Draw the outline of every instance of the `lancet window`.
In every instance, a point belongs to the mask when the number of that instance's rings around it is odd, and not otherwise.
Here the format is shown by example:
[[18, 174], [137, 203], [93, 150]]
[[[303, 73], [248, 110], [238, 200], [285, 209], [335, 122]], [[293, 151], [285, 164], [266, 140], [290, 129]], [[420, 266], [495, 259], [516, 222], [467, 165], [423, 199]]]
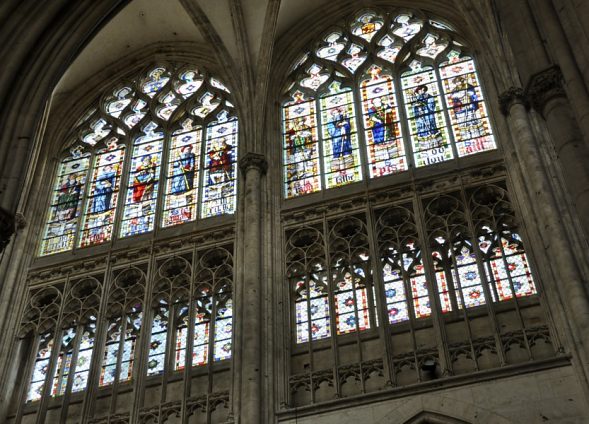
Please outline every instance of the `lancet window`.
[[58, 166], [39, 254], [43, 256], [101, 244], [117, 239], [151, 232], [158, 228], [164, 228], [226, 214], [233, 214], [236, 206], [236, 172], [238, 124], [229, 91], [219, 80], [209, 75], [207, 71], [193, 66], [168, 64], [155, 66], [125, 82], [116, 83], [102, 95], [97, 105], [92, 106], [66, 136], [70, 141]]
[[[430, 318], [437, 303], [440, 314], [536, 294], [537, 290], [506, 191], [500, 186], [489, 184], [466, 194], [459, 192], [438, 196], [432, 200], [423, 199], [424, 218], [417, 219], [413, 206], [398, 205], [376, 210], [373, 230], [367, 226], [365, 216], [355, 215], [287, 231], [286, 254], [286, 275], [291, 289], [296, 343], [303, 343], [376, 327], [378, 316], [376, 299], [380, 296], [383, 314], [391, 325]], [[470, 196], [467, 202], [460, 196]], [[373, 238], [374, 248], [368, 241]]]
[[284, 193], [286, 199], [377, 177], [394, 174], [447, 161], [496, 148], [475, 63], [468, 50], [450, 26], [419, 13], [384, 13], [365, 11], [327, 32], [300, 57], [291, 71], [282, 111], [283, 125]]
[[[142, 387], [147, 392], [171, 386], [175, 390], [186, 390], [185, 397], [192, 407], [186, 411], [187, 416], [199, 415], [204, 395], [207, 406], [203, 412], [208, 416], [227, 403], [230, 378], [229, 360], [232, 356], [233, 322], [233, 245], [229, 239], [208, 247], [195, 247], [178, 252], [174, 249], [160, 256], [129, 261], [124, 254], [118, 257], [117, 266], [94, 272], [101, 277], [70, 278], [45, 283], [43, 287], [31, 291], [22, 326], [21, 337], [31, 336], [31, 353], [26, 365], [26, 382], [21, 389], [21, 412], [44, 408], [53, 397], [62, 399], [61, 417], [67, 413], [69, 398], [79, 402], [84, 397], [79, 392], [94, 389], [100, 394], [92, 422], [99, 422], [120, 411], [127, 411], [129, 387]], [[194, 382], [185, 384], [182, 379]]]
[[136, 357], [137, 341], [143, 326], [143, 317], [146, 277], [143, 269], [132, 267], [118, 272], [110, 289], [107, 311], [108, 319], [105, 347], [101, 365], [99, 386], [117, 385], [132, 379]]
[[466, 184], [462, 173], [449, 178], [444, 190], [429, 188], [422, 191], [384, 192], [367, 199], [353, 199], [336, 206], [283, 212], [285, 244], [285, 273], [290, 295], [291, 352], [288, 401], [291, 406], [305, 405], [392, 386], [402, 386], [437, 378], [553, 356], [556, 348], [551, 338], [546, 316], [539, 305], [538, 288], [504, 180], [488, 182], [481, 177], [477, 183]]

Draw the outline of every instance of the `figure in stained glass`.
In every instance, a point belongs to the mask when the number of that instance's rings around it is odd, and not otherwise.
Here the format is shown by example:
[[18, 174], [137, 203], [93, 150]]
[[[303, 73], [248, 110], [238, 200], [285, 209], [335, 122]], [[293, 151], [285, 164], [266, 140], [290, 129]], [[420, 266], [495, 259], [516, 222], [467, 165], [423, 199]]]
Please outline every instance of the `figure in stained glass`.
[[196, 155], [194, 154], [192, 145], [186, 145], [181, 148], [179, 152], [177, 161], [174, 163], [172, 187], [171, 192], [173, 194], [180, 194], [191, 190], [194, 186]]
[[350, 120], [346, 113], [340, 108], [335, 108], [331, 110], [331, 117], [328, 123], [328, 132], [332, 139], [333, 155], [334, 159], [343, 158], [352, 153], [351, 130]]
[[66, 220], [73, 219], [76, 214], [78, 203], [80, 198], [82, 185], [81, 180], [84, 175], [74, 174], [70, 174], [64, 178], [64, 180], [60, 187], [59, 197], [58, 195], [57, 218], [60, 220]]
[[232, 178], [232, 162], [231, 158], [232, 152], [232, 146], [228, 144], [227, 139], [223, 138], [221, 140], [213, 144], [213, 148], [207, 153], [209, 160], [210, 171], [209, 176], [209, 184], [214, 184], [221, 183], [228, 181]]
[[436, 101], [435, 97], [428, 93], [428, 87], [425, 85], [420, 85], [414, 89], [415, 100], [413, 104], [413, 111], [416, 118], [417, 132], [417, 136], [420, 142], [424, 142], [429, 144], [424, 148], [433, 147], [430, 143], [435, 140], [438, 144], [443, 141], [441, 133], [437, 126], [435, 117], [436, 105]]
[[371, 105], [368, 111], [368, 119], [373, 138], [375, 144], [380, 144], [395, 137], [394, 119], [394, 115], [392, 111], [392, 106], [388, 105], [383, 105], [381, 98], [376, 98], [371, 101]]
[[453, 87], [451, 93], [451, 106], [454, 111], [462, 139], [468, 139], [478, 137], [485, 136], [485, 130], [479, 112], [479, 100], [474, 86], [467, 81], [463, 76], [457, 76], [452, 81]]
[[155, 174], [155, 169], [157, 165], [156, 161], [151, 155], [147, 155], [142, 158], [142, 162], [136, 169], [133, 184], [133, 193], [132, 198], [134, 203], [138, 203], [152, 198], [154, 192]]
[[310, 126], [305, 122], [305, 118], [301, 117], [294, 119], [287, 131], [289, 153], [293, 156], [295, 156], [297, 161], [303, 159], [307, 150], [304, 146], [312, 141], [312, 135]]
[[104, 212], [110, 209], [111, 207], [112, 194], [116, 183], [116, 172], [113, 166], [109, 164], [102, 168], [97, 178], [95, 188], [95, 195], [92, 201], [91, 209], [90, 213], [95, 214]]

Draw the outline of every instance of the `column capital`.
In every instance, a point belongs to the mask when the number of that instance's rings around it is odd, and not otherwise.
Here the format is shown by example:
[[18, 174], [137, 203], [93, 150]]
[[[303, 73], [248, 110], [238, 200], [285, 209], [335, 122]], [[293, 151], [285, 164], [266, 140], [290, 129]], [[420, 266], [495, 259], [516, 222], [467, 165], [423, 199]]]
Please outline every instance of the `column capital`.
[[261, 174], [265, 174], [267, 170], [268, 165], [264, 155], [251, 152], [247, 152], [239, 161], [239, 166], [242, 172], [246, 174], [249, 169], [254, 168], [259, 170]]
[[531, 103], [535, 110], [542, 114], [545, 106], [552, 99], [558, 97], [565, 97], [566, 95], [563, 84], [563, 78], [561, 70], [558, 66], [553, 66], [533, 75], [529, 81], [526, 89], [526, 93], [529, 98]]
[[499, 99], [500, 109], [503, 115], [509, 115], [510, 109], [514, 104], [521, 104], [528, 108], [529, 106], [528, 100], [526, 95], [523, 89], [518, 87], [511, 87], [499, 95]]

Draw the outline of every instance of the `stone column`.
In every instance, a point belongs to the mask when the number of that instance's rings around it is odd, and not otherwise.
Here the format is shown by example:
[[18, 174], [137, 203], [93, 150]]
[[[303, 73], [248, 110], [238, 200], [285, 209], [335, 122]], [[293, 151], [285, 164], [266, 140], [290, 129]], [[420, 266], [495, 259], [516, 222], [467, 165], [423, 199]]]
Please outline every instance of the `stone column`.
[[534, 108], [545, 118], [564, 177], [564, 182], [569, 191], [585, 234], [585, 238], [589, 237], [589, 150], [584, 142], [582, 135], [564, 90], [561, 70], [557, 67], [551, 67], [531, 77], [527, 90], [527, 94]]
[[241, 289], [242, 297], [237, 299], [240, 304], [241, 313], [239, 317], [241, 333], [240, 337], [241, 345], [236, 347], [241, 356], [239, 363], [241, 364], [240, 376], [239, 393], [233, 393], [233, 397], [239, 397], [239, 422], [246, 423], [262, 423], [263, 416], [261, 400], [262, 386], [262, 344], [261, 335], [263, 330], [261, 268], [262, 264], [261, 227], [261, 179], [267, 168], [267, 163], [263, 155], [248, 152], [239, 162], [240, 167], [244, 181], [243, 206], [241, 210], [244, 215], [241, 242], [243, 249], [243, 259]]
[[[585, 390], [589, 392], [589, 297], [579, 264], [575, 261], [573, 252], [553, 194], [549, 177], [544, 167], [541, 156], [529, 119], [526, 99], [522, 89], [512, 88], [500, 96], [501, 110], [506, 116], [512, 138], [505, 141], [512, 143], [511, 148], [516, 152], [516, 158], [506, 156], [507, 167], [519, 167], [523, 178], [524, 190], [542, 226], [538, 230], [543, 240], [543, 244], [548, 257], [552, 259], [550, 264], [559, 281], [544, 281], [546, 285], [554, 285], [563, 300], [560, 306], [568, 322], [569, 338], [568, 349], [572, 352], [576, 362], [579, 366], [578, 373]], [[552, 299], [551, 304], [558, 304], [558, 299]]]
[[[575, 59], [575, 53], [579, 54], [585, 48], [586, 36], [581, 36], [574, 47], [567, 38], [563, 26], [568, 24], [559, 20], [559, 13], [564, 13], [561, 7], [556, 6], [552, 1], [540, 0], [531, 0], [531, 9], [536, 17], [536, 21], [543, 34], [543, 40], [546, 44], [547, 48], [562, 72], [563, 82], [577, 122], [584, 137], [585, 146], [589, 147], [589, 95], [586, 84], [579, 66]], [[576, 8], [581, 8], [584, 1], [577, 2]], [[584, 24], [582, 14], [578, 13], [578, 17]], [[589, 7], [584, 10], [589, 11]]]
[[15, 231], [15, 220], [13, 215], [8, 211], [4, 209], [0, 208], [0, 255], [2, 253], [9, 243], [11, 238]]

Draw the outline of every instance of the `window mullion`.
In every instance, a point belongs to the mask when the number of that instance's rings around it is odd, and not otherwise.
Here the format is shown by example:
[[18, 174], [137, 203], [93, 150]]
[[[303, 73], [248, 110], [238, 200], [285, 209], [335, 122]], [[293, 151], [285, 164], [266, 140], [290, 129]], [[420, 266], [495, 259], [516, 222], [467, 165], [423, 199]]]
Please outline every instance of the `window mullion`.
[[[450, 259], [450, 268], [448, 271], [449, 275], [449, 279], [451, 282], [451, 289], [456, 290], [460, 298], [461, 304], [461, 308], [455, 309], [458, 314], [462, 313], [463, 319], [467, 332], [468, 342], [475, 367], [477, 367], [476, 356], [473, 340], [473, 334], [471, 326], [471, 320], [469, 314], [469, 308], [465, 301], [463, 282], [460, 276], [458, 262], [457, 263], [454, 247], [454, 240], [452, 232], [448, 227], [448, 223], [446, 222], [445, 234], [448, 239]], [[467, 241], [464, 237], [461, 241]]]
[[[196, 304], [195, 297], [195, 285], [194, 276], [196, 276], [196, 270], [198, 262], [198, 251], [195, 243], [192, 252], [192, 256], [190, 282], [187, 300], [188, 312], [185, 353], [183, 375], [183, 387], [182, 408], [182, 422], [186, 422], [188, 413], [187, 408], [187, 400], [191, 394], [192, 371], [193, 347], [195, 335], [195, 308]], [[201, 207], [197, 204], [198, 214]]]
[[[41, 335], [36, 331], [35, 331], [31, 341], [30, 352], [25, 364], [25, 372], [21, 381], [18, 398], [18, 402], [15, 420], [14, 423], [20, 423], [22, 420], [24, 409], [27, 402], [28, 393], [30, 389], [31, 382], [35, 368], [37, 356], [39, 352], [41, 343]], [[47, 379], [48, 375], [44, 378]]]
[[[213, 391], [213, 383], [214, 375], [213, 368], [215, 360], [217, 322], [217, 309], [218, 295], [217, 290], [221, 288], [217, 286], [217, 282], [214, 278], [211, 282], [211, 315], [209, 329], [208, 352], [209, 350], [208, 360], [206, 364], [207, 374], [207, 398]], [[211, 411], [209, 402], [207, 402], [206, 409], [207, 422], [210, 422], [210, 417]]]
[[79, 245], [83, 229], [82, 226], [83, 219], [89, 206], [89, 199], [91, 190], [92, 182], [92, 177], [94, 170], [96, 167], [97, 155], [94, 150], [89, 157], [89, 164], [88, 168], [86, 172], [86, 177], [84, 187], [84, 193], [82, 194], [79, 215], [76, 220], [76, 224], [73, 244], [72, 251], [75, 251], [79, 249]]
[[[480, 251], [476, 236], [476, 230], [473, 221], [472, 213], [467, 200], [464, 187], [462, 187], [461, 194], [461, 199], [465, 209], [466, 218], [468, 225], [469, 231], [471, 235], [470, 240], [472, 244], [472, 250], [475, 255], [477, 267], [480, 278], [479, 278], [486, 300], [485, 302], [488, 314], [493, 326], [497, 353], [499, 357], [501, 364], [506, 364], [506, 359], [500, 334], [500, 326], [496, 314], [492, 297], [489, 288], [489, 284], [484, 267], [484, 259]], [[520, 314], [516, 303], [517, 312], [522, 325], [522, 330], [524, 329]], [[478, 365], [475, 354], [472, 358], [478, 369]], [[524, 337], [529, 354], [530, 350], [527, 342], [527, 338]], [[463, 306], [466, 311], [466, 306], [463, 302]], [[501, 240], [499, 237], [499, 244], [501, 244]], [[497, 301], [500, 300], [497, 296]]]
[[113, 219], [111, 239], [109, 244], [112, 249], [116, 239], [117, 241], [120, 237], [119, 232], [124, 216], [124, 212], [130, 176], [132, 160], [134, 149], [134, 143], [132, 143], [130, 137], [128, 137], [125, 144], [124, 152], [123, 170], [120, 174], [118, 196]]
[[383, 347], [383, 370], [385, 375], [389, 380], [385, 383], [396, 384], [396, 374], [394, 370], [393, 351], [386, 304], [386, 300], [384, 297], [384, 282], [382, 276], [382, 259], [379, 254], [380, 250], [376, 234], [376, 220], [374, 216], [374, 210], [369, 199], [366, 207], [369, 250], [371, 255], [370, 260], [370, 265], [373, 271], [371, 281], [374, 288], [376, 309], [375, 312], [379, 317], [378, 333]]
[[71, 391], [73, 384], [80, 347], [82, 336], [83, 338], [84, 326], [85, 325], [79, 324], [76, 327], [75, 338], [73, 342], [73, 350], [71, 356], [70, 365], [63, 397], [61, 404], [60, 421], [65, 423], [67, 420], [68, 408], [70, 403]]
[[443, 85], [439, 70], [439, 64], [434, 64], [433, 69], [436, 77], [436, 81], [440, 95], [440, 105], [443, 110], [445, 121], [445, 125], [447, 133], [450, 143], [452, 151], [455, 161], [459, 160], [458, 152], [454, 135], [452, 123], [449, 113], [449, 107], [447, 101], [446, 94]]
[[327, 216], [323, 215], [323, 219], [324, 247], [326, 262], [327, 279], [329, 296], [328, 299], [330, 310], [330, 318], [329, 322], [331, 335], [330, 339], [330, 343], [332, 351], [333, 365], [333, 385], [336, 391], [335, 395], [338, 397], [341, 396], [341, 384], [339, 380], [339, 364], [338, 331], [337, 321], [339, 317], [337, 312], [335, 300], [335, 289], [333, 279], [333, 271], [330, 254], [331, 253], [330, 242], [330, 234]]
[[432, 320], [435, 332], [438, 352], [438, 358], [443, 375], [448, 374], [451, 370], [451, 362], [447, 344], [447, 337], [443, 315], [438, 292], [436, 276], [431, 247], [429, 240], [426, 224], [425, 214], [421, 200], [417, 194], [414, 194], [413, 201], [413, 206], [418, 236], [421, 241], [420, 246], [422, 250], [422, 258], [428, 291], [432, 314]]
[[392, 73], [393, 84], [395, 89], [395, 94], [398, 106], [399, 118], [399, 124], [401, 127], [401, 140], [405, 148], [405, 156], [407, 163], [407, 170], [413, 173], [413, 169], [416, 169], [409, 122], [409, 118], [406, 109], [406, 105], [403, 96], [403, 90], [401, 80], [401, 73], [398, 67], [395, 67]]
[[58, 358], [61, 351], [61, 344], [63, 336], [63, 330], [59, 327], [55, 332], [55, 336], [47, 373], [47, 376], [44, 383], [42, 395], [37, 412], [37, 424], [41, 424], [44, 422], [47, 411], [49, 400], [52, 396], [52, 387], [57, 364]]
[[171, 147], [171, 131], [166, 127], [162, 141], [162, 147], [160, 155], [159, 177], [157, 183], [159, 187], [155, 204], [155, 211], [153, 215], [154, 222], [152, 234], [152, 239], [156, 238], [159, 231], [162, 227], [162, 221], [164, 205], [164, 200], [167, 193], [166, 189], [168, 180], [167, 173], [169, 164], [168, 163]]
[[112, 385], [111, 399], [110, 408], [110, 414], [114, 414], [116, 410], [116, 403], [118, 391], [122, 361], [126, 338], [128, 314], [126, 312], [121, 315], [120, 332], [119, 341], [119, 345], [117, 353], [117, 362], [116, 362], [114, 379]]
[[318, 147], [319, 161], [319, 169], [321, 188], [321, 192], [324, 192], [327, 188], [327, 174], [325, 170], [326, 168], [324, 163], [325, 159], [323, 133], [323, 128], [324, 124], [322, 116], [321, 104], [320, 100], [320, 96], [318, 92], [316, 92], [313, 101], [315, 102], [315, 106], [314, 111], [316, 119], [317, 141]]
[[[516, 312], [522, 331], [524, 342], [526, 346], [526, 350], [528, 351], [529, 359], [532, 360], [533, 358], [525, 324], [518, 298], [515, 289], [509, 266], [501, 238], [501, 235], [498, 229], [500, 227], [496, 225], [498, 238], [498, 246], [501, 251], [501, 259], [505, 268], [506, 273], [513, 296], [513, 301], [515, 306]], [[498, 297], [497, 296], [497, 301], [500, 301]]]
[[[206, 139], [208, 131], [204, 123], [203, 123], [198, 131], [196, 131], [200, 133], [200, 144], [201, 142], [200, 151], [199, 166], [198, 175], [197, 202], [195, 210], [196, 215], [195, 220], [200, 220], [202, 217], [202, 212], [204, 200], [205, 182], [205, 172], [206, 162], [207, 144]], [[239, 141], [239, 134], [238, 139]], [[198, 135], [197, 138], [198, 141]]]
[[367, 187], [371, 178], [370, 173], [370, 165], [367, 151], [368, 149], [368, 143], [366, 139], [366, 129], [364, 123], [364, 116], [361, 97], [359, 93], [359, 85], [357, 77], [353, 79], [352, 93], [352, 97], [354, 105], [355, 113], [354, 119], [356, 120], [356, 136], [358, 141], [358, 145], [360, 161], [361, 162], [359, 166], [364, 184]]
[[[312, 315], [311, 300], [312, 302], [310, 287], [310, 283], [312, 276], [311, 267], [313, 266], [308, 264], [308, 257], [306, 263], [307, 266], [304, 277], [306, 286], [307, 296], [305, 303], [307, 310], [307, 324], [306, 328], [308, 340], [307, 340], [309, 360], [310, 374], [309, 380], [311, 384], [310, 390], [311, 392], [312, 402], [315, 402], [315, 391], [312, 386], [313, 374], [315, 370], [314, 359], [314, 352], [313, 347], [314, 345], [312, 336]], [[296, 311], [295, 313], [295, 329], [296, 327]], [[329, 296], [329, 288], [328, 290], [327, 296]]]

